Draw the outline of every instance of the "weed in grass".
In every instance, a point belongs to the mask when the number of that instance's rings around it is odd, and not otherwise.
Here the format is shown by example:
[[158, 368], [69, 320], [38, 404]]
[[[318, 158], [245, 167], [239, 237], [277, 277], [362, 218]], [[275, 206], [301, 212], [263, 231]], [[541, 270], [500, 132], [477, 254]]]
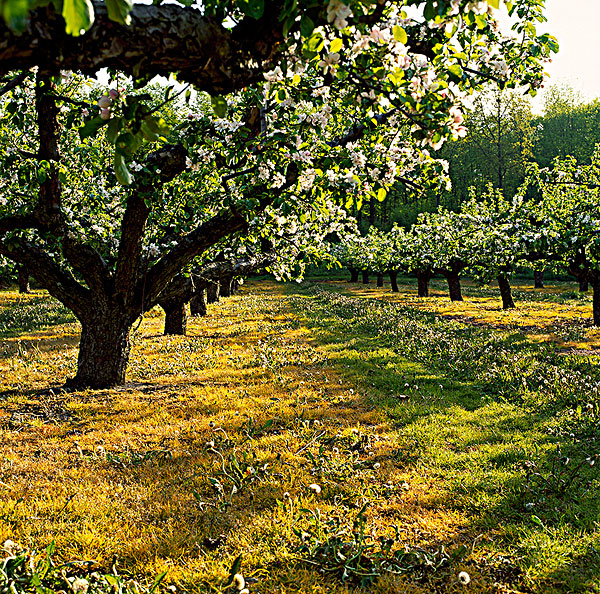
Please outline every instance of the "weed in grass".
[[74, 561], [56, 564], [53, 558], [55, 551], [54, 542], [47, 546], [44, 552], [40, 554], [35, 551], [21, 549], [17, 544], [6, 540], [3, 546], [4, 559], [0, 560], [0, 592], [8, 594], [24, 594], [32, 592], [48, 594], [55, 592], [71, 592], [75, 594], [152, 594], [158, 590], [167, 572], [159, 575], [150, 586], [119, 575], [114, 567], [110, 573], [100, 570], [95, 561]]

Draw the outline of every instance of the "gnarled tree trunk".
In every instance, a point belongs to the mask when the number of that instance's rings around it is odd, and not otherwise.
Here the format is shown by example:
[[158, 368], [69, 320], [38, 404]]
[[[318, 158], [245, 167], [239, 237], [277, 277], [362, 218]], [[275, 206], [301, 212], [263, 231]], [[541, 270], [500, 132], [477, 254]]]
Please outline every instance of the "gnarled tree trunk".
[[81, 321], [82, 327], [77, 366], [77, 372], [74, 378], [68, 380], [67, 386], [77, 388], [87, 387], [92, 388], [110, 388], [124, 383], [130, 351], [130, 345], [129, 334], [134, 321], [129, 317], [119, 312], [117, 308], [110, 310], [104, 308], [88, 315]]
[[368, 271], [364, 271], [363, 269], [362, 274], [362, 283], [365, 284], [369, 284], [369, 275]]
[[392, 292], [399, 292], [399, 288], [397, 282], [397, 275], [398, 275], [397, 271], [389, 271], [390, 285], [391, 283]]
[[429, 283], [432, 275], [429, 270], [420, 270], [416, 272], [418, 283], [418, 297], [429, 297]]
[[206, 290], [207, 296], [206, 300], [208, 304], [219, 302], [220, 288], [219, 282], [209, 282]]
[[205, 294], [205, 289], [196, 290], [193, 296], [190, 301], [190, 312], [192, 316], [206, 316], [207, 312], [207, 308]]
[[349, 267], [349, 272], [350, 270], [351, 277], [349, 282], [354, 283], [358, 283], [359, 281], [359, 270], [355, 268], [351, 267]]
[[593, 290], [593, 303], [592, 307], [593, 311], [593, 324], [596, 326], [600, 326], [600, 270], [594, 270], [590, 272], [590, 278]]
[[508, 277], [504, 274], [499, 274], [497, 278], [499, 288], [502, 300], [503, 309], [506, 310], [515, 308], [515, 304], [512, 297], [511, 287], [509, 281]]
[[542, 271], [536, 271], [538, 270], [534, 271], [534, 288], [544, 288], [544, 272]]
[[29, 293], [30, 289], [29, 282], [29, 269], [25, 266], [19, 266], [18, 271], [18, 281], [19, 293], [24, 294]]
[[384, 276], [382, 272], [378, 272], [377, 275], [377, 287], [381, 287], [380, 288], [384, 286]]
[[187, 328], [187, 317], [186, 304], [185, 300], [177, 299], [171, 299], [159, 302], [165, 313], [165, 318], [164, 335], [185, 335]]
[[232, 281], [232, 277], [221, 277], [219, 283], [219, 295], [223, 297], [228, 297], [232, 295], [231, 289]]
[[449, 294], [451, 301], [463, 301], [461, 289], [460, 278], [459, 273], [453, 270], [449, 270], [444, 273], [448, 284]]

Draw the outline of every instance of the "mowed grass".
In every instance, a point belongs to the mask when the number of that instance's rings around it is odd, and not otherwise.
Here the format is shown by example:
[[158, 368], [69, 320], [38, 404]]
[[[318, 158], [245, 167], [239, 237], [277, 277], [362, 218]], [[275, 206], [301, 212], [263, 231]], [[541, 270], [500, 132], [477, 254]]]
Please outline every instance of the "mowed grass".
[[[74, 372], [78, 326], [40, 315], [42, 329], [29, 332], [6, 326], [0, 354], [0, 543], [7, 539], [37, 550], [54, 540], [61, 560], [92, 559], [105, 571], [116, 562], [119, 571], [151, 583], [157, 573], [168, 571], [165, 583], [187, 592], [234, 592], [225, 587], [230, 568], [240, 554], [249, 591], [258, 594], [296, 592], [600, 592], [599, 480], [595, 463], [600, 405], [597, 359], [578, 355], [595, 337], [586, 325], [576, 352], [558, 353], [554, 344], [532, 339], [504, 321], [494, 329], [437, 315], [435, 298], [417, 308], [412, 298], [374, 292], [350, 294], [348, 284], [287, 286], [258, 281], [245, 286], [240, 294], [210, 308], [208, 317], [191, 320], [188, 337], [162, 337], [162, 314], [152, 311], [135, 331], [127, 386], [114, 390], [63, 393], [59, 386]], [[2, 312], [10, 311], [16, 295], [0, 292]], [[456, 305], [456, 315], [469, 316], [470, 302]], [[561, 305], [546, 299], [538, 301], [540, 310]]]

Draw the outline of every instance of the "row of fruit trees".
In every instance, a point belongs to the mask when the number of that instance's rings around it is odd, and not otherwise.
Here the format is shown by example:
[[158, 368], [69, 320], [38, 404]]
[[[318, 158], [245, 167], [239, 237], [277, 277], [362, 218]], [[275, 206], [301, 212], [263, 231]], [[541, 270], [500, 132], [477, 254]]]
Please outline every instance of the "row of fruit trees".
[[380, 275], [389, 274], [393, 290], [398, 291], [396, 277], [399, 272], [416, 274], [419, 284], [419, 297], [428, 295], [428, 282], [433, 274], [441, 274], [447, 279], [450, 297], [453, 301], [462, 300], [460, 276], [467, 273], [483, 284], [497, 279], [505, 310], [514, 307], [509, 280], [519, 266], [527, 265], [535, 268], [569, 272], [578, 279], [582, 288], [591, 283], [593, 290], [593, 322], [600, 326], [600, 169], [600, 149], [597, 149], [590, 165], [578, 166], [573, 158], [557, 161], [552, 169], [542, 170], [532, 164], [526, 181], [512, 200], [506, 200], [501, 192], [490, 187], [483, 196], [472, 196], [457, 212], [441, 209], [434, 213], [421, 213], [416, 223], [408, 230], [396, 225], [387, 233], [372, 226], [364, 237], [356, 232], [331, 247], [332, 252], [341, 263], [352, 271], [353, 280], [357, 280], [358, 271], [369, 271]]

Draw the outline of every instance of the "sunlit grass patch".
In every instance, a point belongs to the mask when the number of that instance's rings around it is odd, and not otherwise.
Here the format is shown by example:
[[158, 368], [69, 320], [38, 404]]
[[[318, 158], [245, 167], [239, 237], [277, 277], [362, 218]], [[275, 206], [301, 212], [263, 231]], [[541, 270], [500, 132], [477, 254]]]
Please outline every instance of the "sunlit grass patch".
[[430, 288], [430, 297], [422, 298], [417, 297], [416, 280], [408, 277], [400, 277], [398, 281], [400, 292], [393, 294], [387, 282], [383, 288], [378, 288], [372, 280], [369, 285], [353, 284], [339, 280], [328, 282], [341, 290], [366, 298], [378, 298], [438, 314], [465, 323], [521, 332], [532, 340], [552, 342], [567, 350], [587, 350], [591, 354], [600, 349], [600, 329], [592, 327], [592, 292], [580, 293], [573, 289], [573, 283], [547, 282], [544, 289], [536, 289], [521, 280], [513, 281], [513, 295], [516, 305], [515, 309], [503, 310], [500, 296], [496, 287], [478, 286], [467, 280], [463, 281], [463, 302], [451, 302], [444, 279], [433, 279]]
[[[270, 283], [250, 283], [241, 294], [210, 307], [208, 317], [189, 321], [189, 337], [163, 337], [161, 312], [151, 311], [132, 335], [132, 359], [125, 387], [65, 394], [56, 387], [74, 366], [78, 325], [59, 326], [36, 333], [36, 347], [25, 352], [25, 335], [3, 341], [0, 429], [0, 535], [35, 549], [55, 540], [60, 559], [93, 559], [108, 572], [116, 556], [118, 571], [151, 584], [155, 576], [167, 570], [166, 582], [185, 592], [225, 592], [231, 564], [242, 554], [241, 570], [251, 593], [438, 592], [593, 592], [600, 572], [593, 552], [597, 537], [596, 469], [585, 458], [594, 455], [599, 410], [598, 379], [584, 360], [555, 355], [549, 346], [533, 344], [524, 336], [467, 325], [407, 306]], [[468, 587], [458, 579], [462, 571], [469, 575]], [[548, 535], [561, 535], [560, 547]], [[571, 569], [580, 577], [568, 583]]]

